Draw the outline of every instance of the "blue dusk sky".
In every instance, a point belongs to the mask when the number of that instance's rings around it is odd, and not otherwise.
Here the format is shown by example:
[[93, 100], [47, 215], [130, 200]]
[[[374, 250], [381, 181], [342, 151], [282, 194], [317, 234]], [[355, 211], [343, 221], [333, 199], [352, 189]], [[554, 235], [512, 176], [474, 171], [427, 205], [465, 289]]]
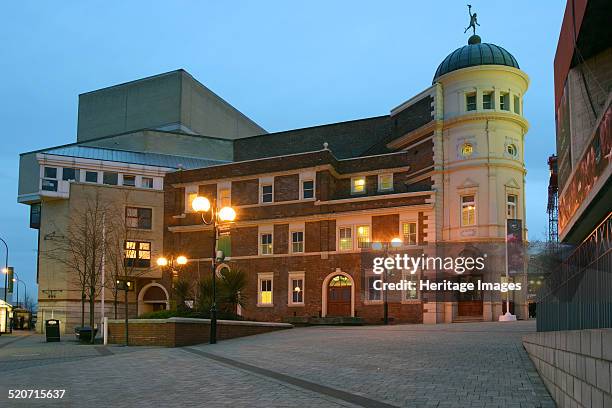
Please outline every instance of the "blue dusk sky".
[[[4, 199], [0, 205], [0, 235], [10, 245], [10, 263], [28, 283], [28, 293], [35, 293], [37, 234], [28, 224], [28, 206], [16, 203], [19, 153], [76, 141], [78, 94], [132, 80], [182, 68], [270, 132], [388, 114], [389, 110], [430, 86], [436, 68], [448, 53], [465, 44], [469, 35], [462, 32], [470, 21], [464, 1], [276, 1], [64, 1], [58, 2], [36, 1], [3, 2], [0, 6], [0, 117], [2, 140], [0, 178]], [[562, 0], [539, 2], [520, 0], [511, 2], [472, 0], [480, 25], [477, 32], [484, 41], [500, 45], [513, 54], [532, 81], [524, 102], [524, 112], [531, 125], [526, 141], [527, 191], [527, 223], [530, 239], [545, 239], [546, 228], [547, 157], [555, 151], [553, 60], [566, 1]], [[0, 249], [0, 258], [4, 263], [4, 249]]]

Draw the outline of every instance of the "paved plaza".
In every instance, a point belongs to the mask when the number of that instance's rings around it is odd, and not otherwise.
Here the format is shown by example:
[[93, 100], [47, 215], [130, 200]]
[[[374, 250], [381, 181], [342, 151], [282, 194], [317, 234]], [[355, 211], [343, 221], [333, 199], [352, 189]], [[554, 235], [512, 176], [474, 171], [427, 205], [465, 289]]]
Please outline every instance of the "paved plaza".
[[[175, 349], [134, 347], [79, 345], [75, 342], [45, 343], [40, 335], [0, 337], [0, 406], [22, 406], [215, 407], [221, 406], [234, 407], [396, 407], [554, 407], [553, 402], [521, 345], [521, 336], [535, 330], [534, 322], [510, 323], [470, 323], [432, 326], [412, 325], [349, 327], [317, 327], [301, 328], [225, 341], [213, 346], [203, 345]], [[66, 389], [62, 400], [7, 400], [8, 389]]]

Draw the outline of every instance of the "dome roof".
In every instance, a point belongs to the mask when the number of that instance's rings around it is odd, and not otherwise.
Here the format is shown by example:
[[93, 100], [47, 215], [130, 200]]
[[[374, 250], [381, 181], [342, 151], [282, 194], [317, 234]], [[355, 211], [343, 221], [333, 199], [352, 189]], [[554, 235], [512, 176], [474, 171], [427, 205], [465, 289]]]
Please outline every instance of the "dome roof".
[[476, 35], [469, 38], [468, 44], [455, 50], [445, 58], [439, 66], [434, 76], [432, 83], [435, 83], [439, 77], [450, 72], [464, 68], [482, 65], [500, 65], [512, 67], [519, 69], [519, 65], [516, 59], [507, 51], [503, 48], [494, 44], [480, 42], [480, 37]]

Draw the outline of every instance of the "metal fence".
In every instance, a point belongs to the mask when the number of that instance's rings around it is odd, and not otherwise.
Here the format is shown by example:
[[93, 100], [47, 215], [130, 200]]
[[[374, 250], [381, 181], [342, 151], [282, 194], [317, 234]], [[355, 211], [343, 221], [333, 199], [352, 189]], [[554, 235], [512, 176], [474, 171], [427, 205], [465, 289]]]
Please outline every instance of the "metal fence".
[[612, 327], [612, 213], [610, 213], [580, 245], [572, 249], [569, 254], [557, 253], [563, 260], [559, 269], [549, 274], [537, 297], [537, 331], [575, 330]]

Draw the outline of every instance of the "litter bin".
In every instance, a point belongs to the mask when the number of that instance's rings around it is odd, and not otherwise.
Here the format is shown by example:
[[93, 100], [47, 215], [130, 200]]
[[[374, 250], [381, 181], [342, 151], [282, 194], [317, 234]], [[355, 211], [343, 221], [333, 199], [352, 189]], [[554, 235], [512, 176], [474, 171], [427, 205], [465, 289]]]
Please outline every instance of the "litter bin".
[[75, 330], [75, 334], [77, 339], [81, 342], [88, 342], [88, 344], [91, 340], [92, 334], [93, 331], [93, 336], [95, 337], [97, 333], [97, 328], [93, 330], [90, 326], [84, 326], [82, 327], [76, 327]]
[[45, 324], [46, 342], [60, 342], [60, 321], [56, 319], [45, 320]]

